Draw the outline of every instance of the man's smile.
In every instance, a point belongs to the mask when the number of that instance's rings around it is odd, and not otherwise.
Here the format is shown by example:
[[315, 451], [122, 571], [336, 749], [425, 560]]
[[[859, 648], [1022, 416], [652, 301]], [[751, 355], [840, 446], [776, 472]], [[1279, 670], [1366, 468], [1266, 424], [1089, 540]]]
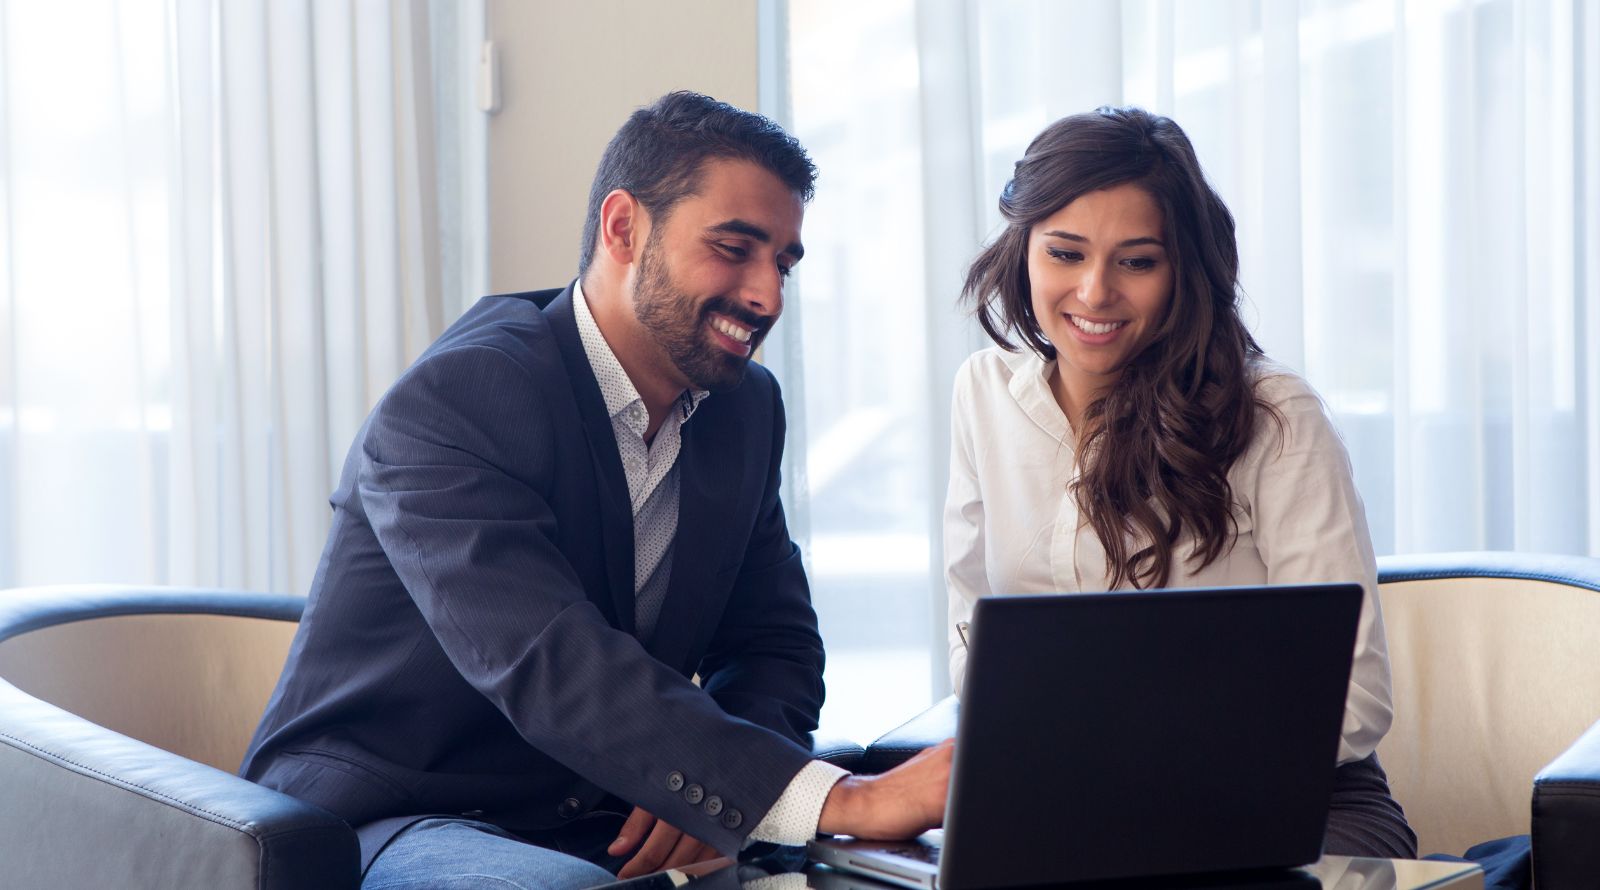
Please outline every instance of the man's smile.
[[729, 352], [740, 357], [747, 357], [752, 351], [752, 341], [756, 332], [754, 328], [746, 326], [721, 313], [710, 313], [709, 324], [719, 345]]

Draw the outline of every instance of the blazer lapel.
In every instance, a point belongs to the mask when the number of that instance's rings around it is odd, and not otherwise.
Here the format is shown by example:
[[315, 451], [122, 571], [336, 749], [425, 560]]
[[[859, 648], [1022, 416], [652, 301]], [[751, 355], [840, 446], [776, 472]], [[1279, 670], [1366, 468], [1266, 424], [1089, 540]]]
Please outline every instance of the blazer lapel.
[[571, 285], [544, 308], [569, 375], [596, 471], [607, 577], [617, 628], [631, 634], [635, 632], [634, 574], [635, 557], [631, 502], [611, 420], [578, 333], [572, 301], [574, 296]]
[[682, 429], [683, 439], [678, 459], [680, 502], [671, 573], [666, 597], [648, 650], [659, 660], [686, 673], [692, 666], [685, 662], [699, 634], [702, 615], [719, 613], [729, 589], [713, 589], [717, 571], [727, 562], [726, 517], [734, 512], [744, 472], [745, 455], [734, 435], [718, 435], [715, 410], [705, 412], [705, 403]]

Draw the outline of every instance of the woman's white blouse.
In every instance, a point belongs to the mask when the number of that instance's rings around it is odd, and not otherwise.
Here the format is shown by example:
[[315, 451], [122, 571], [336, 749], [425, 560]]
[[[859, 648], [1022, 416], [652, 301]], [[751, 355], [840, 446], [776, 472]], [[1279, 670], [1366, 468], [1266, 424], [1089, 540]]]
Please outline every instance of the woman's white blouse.
[[[1110, 588], [1104, 550], [1068, 488], [1077, 476], [1073, 438], [1047, 383], [1052, 366], [1027, 350], [1011, 354], [994, 347], [972, 355], [958, 372], [953, 394], [951, 466], [944, 521], [944, 547], [950, 614], [950, 669], [958, 695], [964, 683], [966, 648], [953, 626], [970, 618], [976, 598], [995, 594], [1103, 591]], [[1181, 540], [1166, 587], [1189, 587], [1358, 581], [1365, 590], [1338, 762], [1361, 760], [1373, 751], [1392, 722], [1391, 685], [1382, 621], [1376, 597], [1376, 566], [1363, 506], [1355, 489], [1347, 453], [1318, 396], [1304, 380], [1283, 366], [1261, 361], [1255, 368], [1258, 394], [1282, 415], [1283, 427], [1261, 416], [1253, 442], [1229, 471], [1238, 534], [1233, 546], [1201, 570], [1187, 561], [1193, 539]]]

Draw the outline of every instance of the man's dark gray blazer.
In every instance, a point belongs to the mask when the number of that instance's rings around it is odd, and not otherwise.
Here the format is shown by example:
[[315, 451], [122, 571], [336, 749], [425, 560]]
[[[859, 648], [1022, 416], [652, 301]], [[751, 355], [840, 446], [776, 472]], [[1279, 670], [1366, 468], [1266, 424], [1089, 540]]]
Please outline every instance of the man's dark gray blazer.
[[484, 298], [445, 332], [380, 400], [351, 447], [333, 503], [332, 528], [288, 662], [240, 770], [245, 777], [322, 806], [358, 828], [365, 863], [415, 816], [466, 813], [521, 833], [555, 829], [596, 807], [610, 792], [726, 852], [734, 852], [806, 762], [822, 699], [822, 648], [798, 550], [789, 537], [778, 495], [785, 415], [771, 374], [753, 363], [738, 388], [706, 398], [682, 430], [679, 519], [669, 588], [654, 634], [642, 645], [634, 636], [634, 544], [630, 500], [612, 425], [579, 338], [570, 289]]

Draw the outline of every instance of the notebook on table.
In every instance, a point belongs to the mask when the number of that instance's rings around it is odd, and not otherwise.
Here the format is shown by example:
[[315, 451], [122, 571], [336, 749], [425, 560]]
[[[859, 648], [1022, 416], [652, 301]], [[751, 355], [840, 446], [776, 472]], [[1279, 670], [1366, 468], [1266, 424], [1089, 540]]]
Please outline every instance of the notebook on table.
[[970, 646], [944, 829], [897, 844], [830, 837], [811, 842], [811, 858], [833, 868], [908, 887], [941, 890], [1176, 876], [1203, 886], [1294, 884], [1292, 868], [1320, 858], [1363, 592], [1356, 583], [992, 597], [979, 599], [967, 634]]

